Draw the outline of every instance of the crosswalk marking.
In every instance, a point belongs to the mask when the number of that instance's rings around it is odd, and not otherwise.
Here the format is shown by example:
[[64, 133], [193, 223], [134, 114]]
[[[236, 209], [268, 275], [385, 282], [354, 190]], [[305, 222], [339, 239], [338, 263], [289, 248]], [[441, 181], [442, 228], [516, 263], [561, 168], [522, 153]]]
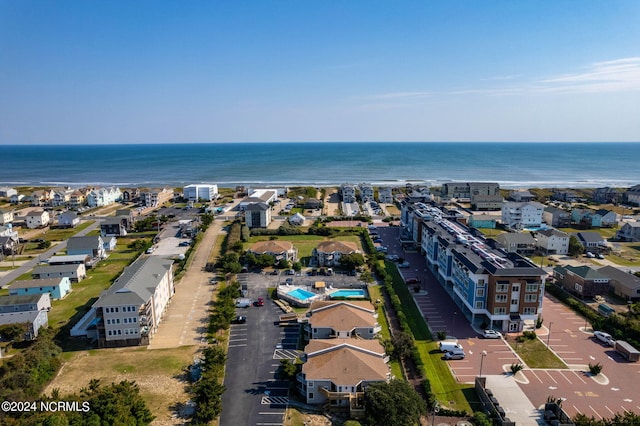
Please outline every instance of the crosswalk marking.
[[288, 403], [288, 397], [268, 396], [263, 396], [261, 400], [261, 404], [266, 405], [287, 405]]

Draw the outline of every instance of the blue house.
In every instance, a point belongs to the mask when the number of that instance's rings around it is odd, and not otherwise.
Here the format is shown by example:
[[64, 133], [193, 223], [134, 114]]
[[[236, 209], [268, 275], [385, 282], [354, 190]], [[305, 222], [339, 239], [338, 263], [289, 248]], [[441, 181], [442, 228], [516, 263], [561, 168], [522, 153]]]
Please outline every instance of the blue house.
[[21, 280], [15, 281], [11, 286], [9, 290], [9, 295], [29, 295], [49, 293], [52, 300], [63, 299], [67, 294], [71, 292], [71, 283], [68, 277], [61, 277], [59, 278], [47, 278], [43, 279]]

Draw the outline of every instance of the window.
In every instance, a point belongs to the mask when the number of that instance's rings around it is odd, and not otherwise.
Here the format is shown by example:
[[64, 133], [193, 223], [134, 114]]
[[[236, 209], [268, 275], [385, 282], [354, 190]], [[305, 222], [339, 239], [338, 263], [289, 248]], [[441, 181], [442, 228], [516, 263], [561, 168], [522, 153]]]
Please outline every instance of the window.
[[478, 282], [477, 286], [478, 285], [480, 287], [484, 287], [485, 285], [485, 280], [483, 279], [479, 279]]
[[536, 314], [536, 308], [532, 307], [525, 307], [523, 311], [523, 314], [528, 315], [532, 315]]
[[525, 294], [525, 302], [536, 302], [537, 300], [537, 294]]
[[511, 305], [517, 305], [519, 301], [518, 299], [511, 299]]
[[480, 288], [476, 290], [476, 296], [479, 297], [484, 297], [485, 295], [485, 290], [484, 288]]
[[484, 309], [484, 302], [482, 301], [476, 301], [475, 306], [476, 309]]
[[527, 284], [526, 287], [526, 292], [537, 292], [538, 290], [538, 284], [534, 284], [536, 283], [532, 284]]
[[122, 330], [117, 330], [117, 334], [120, 335], [122, 334]]
[[507, 292], [509, 288], [509, 284], [497, 284], [496, 287], [496, 291], [499, 292]]
[[499, 307], [494, 309], [494, 315], [502, 315], [506, 314], [506, 308], [504, 307]]
[[515, 292], [519, 292], [520, 290], [519, 291], [520, 285], [518, 284], [514, 284], [512, 288], [512, 291]]
[[495, 300], [499, 303], [506, 303], [507, 301], [507, 295], [505, 294], [497, 294]]
[[313, 388], [314, 386], [314, 381], [309, 381], [308, 380], [307, 385], [309, 388]]
[[308, 399], [312, 399], [310, 400], [314, 399], [314, 392], [313, 394], [312, 392], [308, 394]]
[[575, 290], [581, 293], [582, 291], [582, 287], [583, 289], [582, 285], [576, 283], [575, 286]]

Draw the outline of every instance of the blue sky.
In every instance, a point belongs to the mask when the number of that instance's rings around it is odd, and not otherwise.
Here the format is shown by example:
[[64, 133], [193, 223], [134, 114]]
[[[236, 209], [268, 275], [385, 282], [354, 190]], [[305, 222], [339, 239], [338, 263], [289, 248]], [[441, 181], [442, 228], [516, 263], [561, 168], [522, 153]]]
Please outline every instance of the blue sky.
[[461, 1], [195, 1], [57, 1], [0, 0], [0, 144], [291, 141], [640, 141], [640, 2], [636, 0]]

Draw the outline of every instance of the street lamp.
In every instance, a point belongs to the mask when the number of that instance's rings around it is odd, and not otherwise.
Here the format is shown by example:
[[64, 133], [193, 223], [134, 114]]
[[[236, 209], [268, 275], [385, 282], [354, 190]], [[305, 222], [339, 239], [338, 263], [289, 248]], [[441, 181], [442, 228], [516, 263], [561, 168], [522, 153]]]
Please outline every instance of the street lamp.
[[554, 322], [550, 322], [548, 328], [548, 333], [547, 344], [547, 348], [549, 348], [550, 341], [551, 327], [553, 323]]
[[435, 417], [436, 415], [439, 411], [439, 405], [437, 401], [434, 404], [433, 410], [432, 425], [432, 426], [435, 425]]
[[453, 322], [452, 333], [454, 337], [456, 334], [455, 328], [456, 322], [457, 313], [458, 312], [454, 311], [453, 316]]
[[487, 356], [487, 353], [484, 349], [481, 354], [481, 359], [480, 368], [479, 377], [482, 378], [483, 361], [486, 356]]

